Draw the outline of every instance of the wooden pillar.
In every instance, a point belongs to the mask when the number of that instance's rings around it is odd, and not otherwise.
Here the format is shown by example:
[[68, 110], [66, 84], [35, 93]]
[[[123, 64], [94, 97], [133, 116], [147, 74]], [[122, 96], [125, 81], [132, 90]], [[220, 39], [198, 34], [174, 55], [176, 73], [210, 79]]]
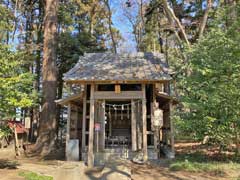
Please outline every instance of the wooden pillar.
[[75, 133], [74, 131], [75, 135], [75, 139], [79, 139], [78, 133], [79, 119], [80, 115], [79, 117], [79, 107], [77, 106], [75, 106], [76, 110], [76, 117], [75, 121], [76, 119], [75, 124]]
[[93, 148], [94, 132], [94, 103], [95, 105], [94, 96], [94, 84], [91, 84], [90, 102], [90, 112], [89, 129], [89, 137], [88, 154], [88, 165], [89, 167], [93, 167], [94, 165], [94, 157]]
[[152, 99], [153, 97], [151, 105], [151, 118], [152, 128], [154, 132], [154, 150], [157, 151], [158, 151], [159, 137], [159, 128], [155, 126], [154, 125], [153, 119], [154, 115], [155, 108], [159, 108], [160, 107], [155, 107], [156, 99], [156, 86], [157, 85], [153, 84]]
[[99, 136], [100, 134], [99, 139], [99, 147], [100, 151], [103, 151], [105, 148], [105, 100], [104, 100], [100, 102], [99, 107], [99, 115], [98, 119], [99, 118], [100, 127], [100, 131], [99, 134], [100, 132]]
[[83, 117], [82, 122], [82, 152], [85, 152], [86, 144], [86, 107], [87, 103], [86, 105], [87, 95], [87, 85], [85, 85], [83, 95], [83, 115], [82, 119]]
[[[100, 102], [96, 100], [95, 100], [94, 115], [94, 124], [98, 123], [99, 125], [100, 121], [99, 119], [100, 115]], [[98, 136], [100, 136], [100, 132], [98, 131], [96, 132], [94, 128], [94, 139], [93, 137], [94, 148], [92, 149], [96, 150], [97, 153], [99, 150], [99, 141], [100, 137]]]
[[[112, 116], [110, 112], [109, 114], [109, 137], [113, 136], [112, 135]], [[111, 109], [110, 110], [111, 112]]]
[[142, 118], [141, 113], [142, 115], [141, 110], [141, 105], [139, 104], [142, 104], [138, 102], [137, 107], [137, 114], [136, 112], [137, 120], [137, 149], [140, 150], [142, 149], [142, 120], [141, 116]]
[[68, 107], [68, 116], [67, 120], [66, 135], [66, 145], [65, 154], [66, 160], [69, 160], [68, 151], [68, 146], [70, 138], [70, 127], [71, 113], [71, 105], [69, 102]]
[[169, 113], [170, 127], [170, 138], [171, 146], [171, 150], [174, 154], [175, 151], [174, 144], [174, 127], [172, 119], [172, 114], [173, 108], [172, 101], [170, 101], [169, 104]]
[[18, 140], [18, 136], [16, 128], [16, 124], [14, 124], [14, 128], [15, 142], [15, 150], [16, 156], [19, 156], [20, 155], [19, 146]]
[[146, 102], [146, 85], [144, 84], [142, 84], [142, 113], [143, 129], [143, 160], [146, 161], [147, 161], [148, 157], [147, 152], [147, 117]]
[[100, 138], [100, 149], [102, 152], [105, 148], [105, 100], [103, 100], [100, 107], [100, 118], [99, 116], [100, 120], [101, 128], [100, 135], [101, 133]]
[[137, 143], [136, 128], [136, 107], [134, 101], [135, 100], [131, 100], [131, 135], [132, 139], [131, 137], [132, 141], [131, 139], [132, 145], [132, 151], [136, 151], [137, 149]]

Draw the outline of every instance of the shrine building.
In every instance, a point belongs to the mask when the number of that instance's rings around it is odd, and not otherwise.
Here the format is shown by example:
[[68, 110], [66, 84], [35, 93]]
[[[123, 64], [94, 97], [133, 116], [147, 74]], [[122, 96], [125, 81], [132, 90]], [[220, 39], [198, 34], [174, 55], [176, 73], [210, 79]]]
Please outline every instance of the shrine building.
[[163, 54], [155, 53], [114, 54], [112, 53], [87, 53], [80, 57], [78, 63], [64, 75], [64, 82], [73, 89], [72, 94], [65, 98], [57, 100], [56, 103], [68, 107], [68, 116], [66, 138], [66, 159], [72, 161], [85, 161], [91, 167], [98, 163], [106, 161], [110, 156], [114, 156], [131, 159], [138, 157], [143, 163], [150, 159], [158, 159], [163, 155], [160, 152], [161, 148], [167, 150], [174, 156], [174, 132], [173, 124], [171, 120], [171, 112], [177, 100], [171, 96], [171, 79], [171, 71], [166, 62]]

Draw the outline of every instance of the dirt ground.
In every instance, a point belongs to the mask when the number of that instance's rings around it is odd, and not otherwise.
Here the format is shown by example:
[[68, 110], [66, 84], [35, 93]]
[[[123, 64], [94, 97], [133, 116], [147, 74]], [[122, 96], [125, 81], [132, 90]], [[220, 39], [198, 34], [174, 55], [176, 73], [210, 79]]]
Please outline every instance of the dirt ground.
[[[156, 162], [150, 162], [143, 165], [139, 165], [126, 160], [114, 159], [110, 160], [104, 167], [98, 167], [93, 169], [89, 169], [85, 166], [83, 162], [68, 162], [61, 160], [48, 160], [40, 161], [35, 158], [27, 158], [15, 159], [13, 151], [4, 149], [5, 150], [0, 150], [0, 180], [22, 180], [25, 178], [18, 176], [19, 172], [24, 171], [30, 171], [35, 172], [39, 174], [51, 176], [58, 180], [73, 180], [77, 179], [82, 180], [138, 180], [209, 180], [229, 180], [227, 179], [237, 180], [240, 176], [236, 175], [236, 177], [227, 175], [223, 177], [212, 175], [208, 173], [199, 173], [180, 171], [169, 171], [169, 162], [163, 159], [163, 160]], [[200, 144], [194, 143], [180, 143], [176, 145], [176, 149], [177, 153], [181, 153], [192, 152], [199, 148]]]

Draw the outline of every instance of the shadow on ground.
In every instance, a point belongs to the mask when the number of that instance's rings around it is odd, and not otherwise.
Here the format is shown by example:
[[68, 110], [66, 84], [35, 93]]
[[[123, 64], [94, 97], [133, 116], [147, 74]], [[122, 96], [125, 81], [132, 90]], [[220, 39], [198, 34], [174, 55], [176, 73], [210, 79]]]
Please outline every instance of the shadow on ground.
[[88, 169], [85, 172], [85, 174], [89, 179], [94, 180], [106, 180], [111, 179], [120, 180], [125, 180], [131, 179], [131, 174], [129, 164], [127, 161], [119, 161], [113, 160], [115, 161], [109, 162], [104, 166]]
[[21, 165], [17, 162], [15, 161], [10, 161], [6, 159], [0, 159], [0, 169], [17, 169], [17, 166]]

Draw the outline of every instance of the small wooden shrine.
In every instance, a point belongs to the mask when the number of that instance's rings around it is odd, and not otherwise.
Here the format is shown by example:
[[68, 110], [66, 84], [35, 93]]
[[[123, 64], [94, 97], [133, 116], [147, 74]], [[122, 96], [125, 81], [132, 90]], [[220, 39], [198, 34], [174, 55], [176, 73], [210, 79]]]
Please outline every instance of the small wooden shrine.
[[159, 150], [161, 146], [168, 148], [174, 154], [174, 140], [173, 127], [171, 119], [171, 111], [175, 102], [174, 98], [170, 96], [171, 91], [170, 89], [171, 73], [165, 60], [163, 54], [154, 53], [116, 54], [110, 53], [87, 53], [79, 59], [78, 63], [68, 72], [64, 76], [64, 81], [71, 86], [75, 88], [75, 93], [68, 97], [55, 101], [59, 104], [68, 106], [68, 115], [66, 139], [66, 156], [67, 160], [85, 160], [89, 166], [93, 166], [99, 153], [103, 154], [109, 152], [108, 149], [128, 149], [128, 152], [141, 154], [142, 160], [146, 161], [155, 154], [154, 158], [159, 158]]

